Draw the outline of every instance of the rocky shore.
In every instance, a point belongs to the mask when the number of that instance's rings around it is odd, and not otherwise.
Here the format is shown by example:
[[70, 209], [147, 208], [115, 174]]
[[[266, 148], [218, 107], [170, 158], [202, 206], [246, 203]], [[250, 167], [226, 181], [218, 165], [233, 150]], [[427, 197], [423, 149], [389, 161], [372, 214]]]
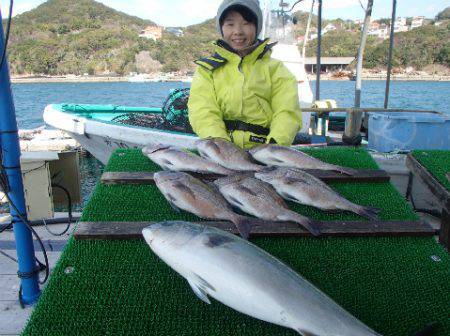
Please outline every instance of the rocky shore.
[[[27, 76], [13, 76], [11, 79], [12, 83], [78, 83], [111, 82], [140, 82], [135, 80], [130, 80], [130, 77], [110, 76]], [[413, 74], [403, 73], [401, 74], [394, 74], [390, 77], [393, 81], [450, 81], [450, 75], [424, 74]], [[321, 80], [351, 80], [352, 76], [349, 74], [335, 73], [321, 74]], [[364, 73], [362, 77], [363, 80], [386, 80], [386, 73], [381, 72], [379, 73]], [[146, 82], [150, 81], [157, 82], [185, 82], [190, 80], [185, 77], [165, 77], [167, 78], [152, 80], [144, 80], [141, 82]], [[316, 74], [309, 74], [308, 76], [309, 80], [316, 80]]]
[[90, 76], [86, 75], [80, 76], [73, 75], [49, 76], [11, 76], [11, 82], [14, 83], [71, 83], [112, 82], [185, 82], [192, 81], [192, 77], [183, 76], [171, 74], [161, 74], [157, 75], [147, 74], [135, 76]]

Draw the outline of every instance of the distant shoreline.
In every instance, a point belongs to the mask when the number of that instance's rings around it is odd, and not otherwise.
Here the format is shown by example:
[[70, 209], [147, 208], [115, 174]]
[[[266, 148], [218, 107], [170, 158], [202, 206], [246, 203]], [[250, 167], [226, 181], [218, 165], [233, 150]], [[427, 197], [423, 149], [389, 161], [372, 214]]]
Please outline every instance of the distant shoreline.
[[[15, 77], [13, 76], [10, 81], [15, 84], [24, 83], [96, 83], [119, 82], [130, 82], [128, 77], [116, 77], [94, 76], [67, 77], [61, 76], [37, 77]], [[400, 75], [392, 75], [391, 79], [395, 81], [450, 81], [450, 76], [432, 75], [411, 75], [404, 74]], [[387, 78], [382, 74], [374, 74], [372, 75], [363, 75], [362, 80], [384, 80]], [[326, 81], [330, 80], [349, 81], [349, 78], [340, 78], [324, 75], [320, 79]], [[182, 82], [181, 78], [174, 77], [174, 78], [163, 80], [165, 82]], [[311, 81], [316, 79], [315, 75], [308, 75], [309, 80]]]

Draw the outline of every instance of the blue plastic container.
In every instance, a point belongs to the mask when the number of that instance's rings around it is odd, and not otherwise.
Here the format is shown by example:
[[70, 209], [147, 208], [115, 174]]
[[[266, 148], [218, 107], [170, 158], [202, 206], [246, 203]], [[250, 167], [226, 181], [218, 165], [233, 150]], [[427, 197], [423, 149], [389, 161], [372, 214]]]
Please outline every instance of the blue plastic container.
[[369, 113], [369, 149], [375, 150], [381, 152], [407, 151], [416, 149], [427, 150], [439, 149], [442, 150], [450, 150], [450, 115], [441, 115], [429, 113]]

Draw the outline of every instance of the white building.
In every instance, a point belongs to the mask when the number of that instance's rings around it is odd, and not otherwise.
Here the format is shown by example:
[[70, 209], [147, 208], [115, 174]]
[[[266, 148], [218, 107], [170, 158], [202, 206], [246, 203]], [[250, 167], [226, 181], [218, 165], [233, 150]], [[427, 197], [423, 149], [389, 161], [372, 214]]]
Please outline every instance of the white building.
[[325, 34], [330, 31], [334, 31], [338, 29], [332, 24], [328, 24], [327, 26], [323, 28], [322, 33], [322, 35]]
[[381, 24], [377, 22], [373, 22], [369, 30], [368, 35], [373, 36], [384, 39], [386, 39], [388, 38], [390, 33], [389, 28], [386, 24]]
[[402, 17], [398, 17], [395, 22], [396, 25], [402, 26], [406, 26], [406, 18]]
[[162, 37], [163, 27], [155, 26], [149, 26], [140, 32], [139, 37], [144, 38], [151, 39], [155, 41], [156, 41]]
[[417, 28], [423, 26], [424, 24], [425, 17], [423, 16], [413, 17], [411, 24], [411, 29]]
[[181, 37], [184, 36], [184, 33], [182, 29], [178, 27], [166, 27], [165, 30], [170, 33], [176, 35], [177, 37]]
[[404, 32], [408, 31], [408, 27], [406, 23], [406, 18], [397, 18], [395, 22], [394, 28], [394, 32], [396, 33], [400, 32]]

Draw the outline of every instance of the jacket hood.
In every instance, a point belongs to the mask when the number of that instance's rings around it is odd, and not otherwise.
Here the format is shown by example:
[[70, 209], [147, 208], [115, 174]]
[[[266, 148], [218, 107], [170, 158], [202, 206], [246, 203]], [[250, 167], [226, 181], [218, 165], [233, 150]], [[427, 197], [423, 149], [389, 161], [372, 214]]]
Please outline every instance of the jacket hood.
[[216, 24], [217, 30], [222, 36], [222, 31], [220, 23], [222, 17], [225, 11], [229, 8], [233, 6], [237, 6], [237, 5], [245, 7], [253, 13], [257, 19], [256, 32], [256, 36], [258, 36], [262, 30], [263, 20], [263, 15], [261, 9], [259, 5], [259, 0], [224, 0], [219, 7], [216, 18]]

